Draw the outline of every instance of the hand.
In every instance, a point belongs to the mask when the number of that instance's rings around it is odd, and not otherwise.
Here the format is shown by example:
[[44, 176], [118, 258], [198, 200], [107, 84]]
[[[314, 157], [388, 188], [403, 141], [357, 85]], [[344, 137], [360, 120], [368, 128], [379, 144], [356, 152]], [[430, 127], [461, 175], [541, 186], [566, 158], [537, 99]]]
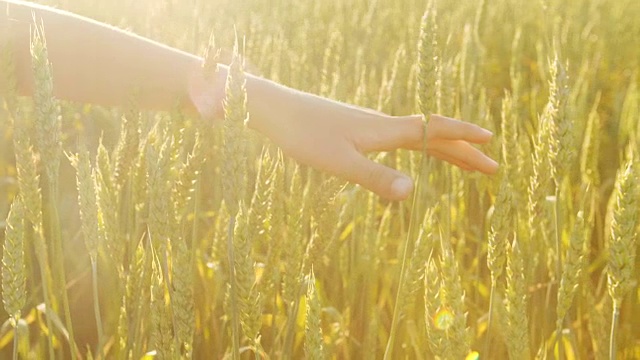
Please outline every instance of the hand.
[[[247, 88], [250, 119], [249, 126], [267, 136], [289, 156], [302, 163], [360, 185], [389, 200], [404, 200], [409, 196], [414, 186], [411, 178], [399, 171], [374, 162], [364, 155], [370, 152], [387, 151], [398, 149], [423, 151], [424, 122], [421, 115], [413, 115], [396, 117], [294, 90], [255, 76], [247, 75]], [[432, 115], [426, 129], [426, 149], [428, 154], [449, 162], [463, 169], [491, 174], [496, 172], [498, 164], [471, 144], [484, 144], [492, 138], [492, 133], [476, 125], [437, 115]], [[226, 76], [226, 68], [222, 66], [218, 79], [213, 84], [200, 81], [200, 86], [191, 88], [191, 98], [201, 114], [217, 113], [222, 106], [211, 99], [220, 97], [223, 91], [220, 84]]]

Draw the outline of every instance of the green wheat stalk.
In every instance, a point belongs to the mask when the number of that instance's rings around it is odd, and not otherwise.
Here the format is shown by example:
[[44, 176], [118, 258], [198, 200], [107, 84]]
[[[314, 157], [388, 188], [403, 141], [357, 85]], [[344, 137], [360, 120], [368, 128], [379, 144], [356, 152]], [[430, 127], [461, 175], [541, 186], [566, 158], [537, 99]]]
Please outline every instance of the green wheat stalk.
[[224, 130], [224, 142], [223, 155], [225, 160], [222, 168], [224, 200], [230, 215], [228, 226], [227, 246], [230, 280], [229, 284], [231, 307], [232, 343], [233, 359], [239, 359], [240, 340], [239, 335], [239, 299], [236, 276], [234, 244], [234, 231], [236, 227], [237, 216], [244, 199], [246, 189], [245, 182], [245, 168], [246, 162], [244, 134], [245, 123], [248, 119], [247, 108], [246, 80], [243, 68], [243, 59], [239, 52], [238, 43], [236, 38], [233, 54], [233, 59], [229, 68], [226, 84], [226, 96], [224, 103], [225, 120], [223, 124]]
[[77, 155], [69, 157], [72, 164], [76, 170], [78, 197], [78, 202], [80, 211], [81, 225], [85, 240], [85, 244], [90, 256], [92, 275], [93, 290], [94, 312], [98, 335], [98, 347], [100, 350], [100, 357], [104, 360], [103, 341], [105, 340], [103, 332], [103, 325], [100, 310], [98, 278], [98, 265], [97, 260], [99, 245], [98, 208], [96, 182], [96, 173], [91, 167], [88, 151], [81, 145]]
[[312, 269], [308, 279], [308, 287], [306, 297], [306, 313], [305, 336], [305, 353], [307, 359], [316, 360], [326, 359], [326, 357], [323, 343], [324, 343], [320, 317], [322, 312], [321, 304], [315, 286], [316, 279]]
[[25, 232], [25, 221], [26, 211], [20, 197], [16, 197], [11, 206], [6, 222], [5, 237], [3, 246], [2, 267], [2, 299], [5, 311], [10, 315], [10, 322], [14, 330], [14, 339], [13, 360], [18, 359], [18, 347], [20, 335], [18, 327], [18, 323], [21, 319], [22, 310], [25, 306], [27, 294], [26, 289], [26, 275], [24, 250]]
[[[59, 102], [53, 97], [53, 89], [52, 66], [48, 58], [48, 53], [43, 24], [34, 16], [34, 22], [31, 35], [30, 50], [35, 83], [35, 89], [34, 94], [36, 147], [40, 155], [45, 172], [44, 182], [46, 185], [43, 200], [43, 210], [48, 219], [48, 226], [44, 234], [51, 237], [53, 249], [51, 254], [54, 258], [55, 268], [54, 278], [57, 283], [64, 313], [66, 326], [69, 333], [72, 360], [77, 359], [77, 352], [66, 286], [66, 277], [64, 267], [64, 257], [57, 204], [58, 196], [58, 181], [60, 158], [62, 153], [61, 134], [61, 118]], [[55, 308], [48, 310], [55, 311]]]
[[617, 351], [616, 344], [617, 328], [619, 324], [619, 315], [622, 302], [634, 286], [633, 276], [635, 265], [637, 241], [638, 202], [638, 172], [631, 152], [625, 165], [619, 170], [615, 185], [613, 217], [611, 223], [611, 236], [609, 244], [609, 260], [607, 269], [609, 294], [613, 301], [613, 310], [611, 328], [609, 354], [610, 359], [616, 360]]
[[436, 35], [437, 31], [435, 6], [432, 0], [422, 18], [419, 48], [418, 97], [418, 102], [425, 121], [423, 139], [423, 146], [420, 164], [421, 171], [416, 180], [416, 187], [412, 202], [409, 229], [404, 247], [400, 273], [400, 278], [389, 336], [384, 355], [384, 360], [389, 360], [392, 356], [401, 312], [400, 297], [403, 293], [403, 287], [407, 263], [412, 250], [410, 245], [416, 237], [417, 226], [420, 221], [419, 208], [425, 194], [423, 182], [428, 180], [426, 152], [426, 135], [427, 122], [433, 110], [437, 107], [434, 101], [437, 97], [437, 83], [438, 63]]

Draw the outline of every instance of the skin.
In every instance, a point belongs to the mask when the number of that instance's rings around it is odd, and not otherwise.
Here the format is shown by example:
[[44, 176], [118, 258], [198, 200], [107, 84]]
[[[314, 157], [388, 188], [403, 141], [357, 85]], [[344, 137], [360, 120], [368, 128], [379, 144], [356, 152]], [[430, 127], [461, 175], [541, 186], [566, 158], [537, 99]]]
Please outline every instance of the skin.
[[[18, 91], [27, 96], [33, 92], [34, 82], [31, 72], [29, 48], [30, 29], [34, 18], [43, 24], [53, 73], [54, 95], [62, 99], [108, 106], [124, 105], [134, 91], [140, 107], [151, 110], [171, 110], [178, 102], [186, 113], [213, 119], [221, 112], [227, 67], [219, 64], [217, 76], [207, 78], [202, 71], [203, 59], [196, 56], [74, 14], [14, 0], [0, 0], [0, 47], [11, 44], [17, 68]], [[249, 127], [267, 136], [288, 155], [300, 162], [358, 184], [389, 200], [404, 200], [409, 196], [414, 186], [411, 178], [398, 171], [373, 162], [364, 155], [370, 152], [387, 151], [397, 149], [422, 150], [425, 126], [421, 115], [393, 116], [335, 101], [289, 88], [263, 78], [247, 74], [248, 109], [251, 115]], [[471, 144], [486, 144], [492, 137], [492, 133], [476, 125], [438, 115], [432, 115], [426, 129], [427, 153], [467, 170], [493, 174], [499, 165]], [[0, 84], [1, 93], [5, 84]]]

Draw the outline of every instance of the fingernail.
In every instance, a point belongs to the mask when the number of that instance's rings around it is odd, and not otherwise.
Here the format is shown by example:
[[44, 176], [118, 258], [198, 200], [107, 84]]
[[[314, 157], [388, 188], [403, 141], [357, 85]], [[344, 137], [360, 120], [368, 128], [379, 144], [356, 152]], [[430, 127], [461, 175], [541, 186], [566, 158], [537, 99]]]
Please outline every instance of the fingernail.
[[397, 177], [393, 182], [391, 187], [394, 198], [400, 199], [404, 199], [409, 196], [409, 195], [413, 189], [413, 181], [405, 177]]
[[488, 130], [483, 128], [484, 129], [482, 129], [485, 135], [491, 137], [494, 135], [493, 132], [492, 132]]
[[499, 166], [499, 164], [495, 161], [496, 160], [490, 159], [490, 164], [491, 172], [494, 173], [498, 170]]

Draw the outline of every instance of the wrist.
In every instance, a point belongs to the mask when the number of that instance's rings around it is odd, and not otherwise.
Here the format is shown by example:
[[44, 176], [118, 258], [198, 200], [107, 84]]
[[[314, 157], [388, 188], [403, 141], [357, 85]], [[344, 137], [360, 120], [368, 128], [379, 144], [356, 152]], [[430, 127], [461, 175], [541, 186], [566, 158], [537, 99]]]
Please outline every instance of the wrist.
[[[272, 81], [246, 73], [247, 108], [249, 115], [248, 127], [269, 137], [278, 132], [285, 131], [292, 118], [296, 118], [300, 112], [301, 104], [308, 100], [303, 93], [278, 84]], [[208, 75], [201, 62], [190, 74], [188, 85], [188, 99], [184, 105], [188, 113], [198, 116], [211, 123], [216, 123], [224, 119], [224, 105], [226, 81], [228, 73], [228, 66], [218, 64], [215, 72]]]
[[275, 132], [281, 131], [288, 127], [292, 119], [296, 118], [304, 98], [303, 97], [304, 93], [299, 92], [263, 78], [248, 74], [246, 83], [247, 95], [247, 103], [249, 115], [248, 127], [269, 136]]
[[224, 118], [224, 112], [223, 103], [225, 95], [225, 84], [228, 71], [227, 66], [217, 65], [216, 70], [210, 73], [205, 70], [200, 62], [198, 67], [194, 69], [189, 77], [187, 90], [188, 96], [185, 105], [188, 113], [195, 114], [205, 120], [213, 123]]

